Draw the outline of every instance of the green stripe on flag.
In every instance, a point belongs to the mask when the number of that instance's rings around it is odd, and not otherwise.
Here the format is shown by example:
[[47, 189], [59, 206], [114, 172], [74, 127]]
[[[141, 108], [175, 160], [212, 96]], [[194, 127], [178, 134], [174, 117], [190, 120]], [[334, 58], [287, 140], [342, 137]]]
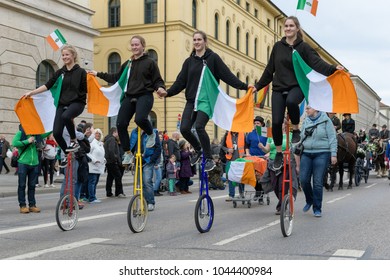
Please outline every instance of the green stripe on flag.
[[126, 91], [128, 81], [130, 68], [131, 62], [131, 60], [130, 59], [127, 65], [121, 75], [120, 79], [118, 80], [118, 84], [122, 90], [121, 96], [120, 99], [120, 105], [125, 97], [125, 89]]
[[66, 44], [66, 40], [65, 39], [61, 33], [57, 28], [55, 31], [54, 31], [57, 36], [63, 44]]
[[293, 65], [296, 77], [300, 87], [305, 97], [306, 101], [308, 101], [308, 95], [309, 91], [310, 81], [307, 77], [307, 73], [308, 75], [312, 70], [301, 57], [298, 52], [295, 49], [292, 54]]
[[63, 78], [63, 74], [57, 78], [57, 79], [55, 83], [50, 89], [50, 91], [54, 100], [54, 104], [57, 109], [60, 97], [62, 85]]
[[297, 9], [299, 9], [303, 10], [305, 8], [306, 0], [299, 0], [298, 2]]
[[204, 65], [200, 88], [198, 89], [197, 100], [197, 111], [201, 111], [207, 114], [211, 120], [214, 112], [214, 108], [218, 97], [219, 91], [219, 86], [216, 80], [208, 67]]

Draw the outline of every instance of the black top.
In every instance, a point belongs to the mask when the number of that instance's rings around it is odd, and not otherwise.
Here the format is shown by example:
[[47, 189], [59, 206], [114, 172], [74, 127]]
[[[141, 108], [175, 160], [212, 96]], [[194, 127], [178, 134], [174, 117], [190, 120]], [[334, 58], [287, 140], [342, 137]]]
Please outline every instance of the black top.
[[206, 49], [205, 54], [201, 57], [196, 56], [195, 52], [192, 52], [190, 56], [184, 61], [182, 68], [175, 81], [168, 91], [168, 97], [176, 95], [186, 88], [185, 94], [186, 100], [193, 102], [195, 99], [204, 63], [205, 62], [219, 84], [220, 79], [227, 84], [237, 89], [246, 90], [248, 89], [248, 85], [240, 81], [229, 69], [219, 56], [210, 49]]
[[[131, 61], [131, 65], [130, 76], [128, 82], [126, 94], [127, 95], [135, 96], [149, 93], [150, 95], [160, 87], [165, 89], [165, 85], [160, 73], [158, 66], [155, 61], [150, 58], [147, 54], [145, 54], [139, 58]], [[123, 72], [129, 61], [125, 61], [127, 62], [123, 63], [118, 73], [111, 74], [102, 72], [98, 72], [97, 75], [100, 78], [110, 83], [114, 83], [119, 80]]]
[[342, 132], [348, 132], [353, 134], [355, 130], [355, 121], [351, 118], [349, 119], [344, 119], [342, 122]]
[[59, 105], [67, 106], [75, 102], [86, 104], [87, 82], [87, 75], [86, 71], [77, 64], [75, 64], [72, 69], [68, 70], [65, 65], [61, 69], [57, 70], [53, 76], [45, 85], [49, 90], [63, 73], [64, 74], [59, 102]]
[[308, 44], [301, 39], [297, 39], [292, 46], [287, 43], [285, 36], [280, 41], [276, 42], [272, 50], [270, 58], [268, 63], [260, 79], [255, 86], [257, 90], [259, 90], [272, 82], [273, 91], [283, 92], [299, 86], [298, 82], [295, 75], [292, 59], [292, 53], [293, 49], [297, 50], [304, 61], [314, 70], [326, 76], [333, 74], [336, 70], [336, 67], [327, 63], [321, 59], [317, 52]]

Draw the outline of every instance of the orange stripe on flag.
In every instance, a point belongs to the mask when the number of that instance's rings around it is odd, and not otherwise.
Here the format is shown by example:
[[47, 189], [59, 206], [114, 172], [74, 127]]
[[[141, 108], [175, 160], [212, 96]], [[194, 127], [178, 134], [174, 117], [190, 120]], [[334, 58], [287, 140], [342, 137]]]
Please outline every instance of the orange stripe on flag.
[[59, 48], [57, 44], [55, 42], [50, 35], [46, 37], [47, 40], [50, 45], [54, 50], [55, 51], [57, 51]]
[[88, 101], [87, 99], [88, 111], [89, 113], [96, 114], [104, 116], [107, 116], [109, 108], [109, 101], [104, 95], [100, 89], [101, 87], [94, 76], [88, 73], [87, 78], [87, 83]]
[[337, 70], [336, 72], [327, 78], [327, 80], [331, 86], [333, 91], [333, 112], [338, 113], [358, 113], [359, 109], [358, 100], [355, 88], [350, 78], [349, 74], [342, 70]]
[[312, 3], [311, 13], [315, 16], [316, 16], [318, 5], [318, 0], [314, 0]]
[[254, 187], [256, 186], [256, 182], [255, 171], [253, 162], [246, 162], [245, 165], [242, 178], [241, 183], [246, 184], [248, 184]]
[[231, 131], [236, 132], [251, 132], [253, 129], [254, 109], [253, 111], [254, 103], [252, 93], [252, 89], [251, 87], [243, 98], [237, 99], [236, 104], [236, 112], [233, 118], [233, 121]]
[[32, 98], [28, 98], [22, 97], [16, 104], [14, 109], [24, 130], [30, 134], [35, 135], [44, 133], [45, 129], [42, 122], [40, 117], [36, 109]]

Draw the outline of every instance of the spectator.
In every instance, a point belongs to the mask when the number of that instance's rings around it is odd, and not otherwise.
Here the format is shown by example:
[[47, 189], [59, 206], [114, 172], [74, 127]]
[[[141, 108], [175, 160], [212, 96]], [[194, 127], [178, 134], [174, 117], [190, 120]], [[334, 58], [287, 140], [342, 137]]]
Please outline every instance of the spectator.
[[225, 189], [225, 186], [226, 178], [223, 177], [223, 169], [221, 161], [219, 155], [213, 155], [213, 159], [215, 163], [216, 167], [212, 170], [208, 172], [208, 180], [210, 188], [216, 190], [216, 189], [223, 190]]
[[160, 196], [164, 195], [159, 192], [162, 179], [162, 173], [165, 168], [164, 167], [164, 161], [165, 163], [164, 155], [164, 151], [162, 147], [164, 141], [163, 138], [163, 134], [161, 133], [159, 133], [159, 138], [160, 142], [161, 150], [160, 156], [156, 163], [156, 164], [154, 167], [154, 176], [155, 180], [154, 185], [154, 196]]
[[337, 116], [336, 113], [327, 113], [328, 116], [332, 122], [334, 127], [336, 131], [336, 133], [339, 133], [339, 131], [341, 128], [341, 124], [340, 120]]
[[[156, 139], [154, 139], [154, 146], [150, 147], [146, 146], [148, 136], [146, 132], [142, 131], [141, 138], [142, 169], [143, 187], [143, 194], [147, 203], [148, 207], [148, 211], [154, 211], [155, 207], [154, 191], [153, 180], [153, 175], [155, 166], [158, 166], [158, 162], [160, 158], [161, 152], [161, 147], [160, 140], [157, 129], [153, 129], [154, 134]], [[138, 144], [138, 127], [132, 130], [130, 137], [130, 150], [133, 154], [137, 154]]]
[[176, 196], [175, 184], [176, 184], [177, 177], [177, 173], [179, 169], [179, 168], [176, 162], [176, 157], [173, 153], [169, 158], [169, 160], [166, 167], [167, 171], [168, 186], [169, 190], [169, 195], [172, 196]]
[[[55, 185], [53, 183], [54, 171], [55, 161], [56, 163], [57, 146], [58, 146], [54, 138], [53, 134], [50, 134], [47, 138], [45, 144], [45, 146], [43, 150], [43, 158], [42, 165], [44, 181], [44, 187], [46, 188], [53, 187], [54, 189]], [[48, 176], [49, 174], [50, 185], [49, 187], [48, 183]]]
[[[221, 144], [219, 140], [217, 139], [213, 139], [212, 143], [211, 144], [211, 151], [213, 156], [215, 155], [219, 156], [221, 147]], [[213, 159], [214, 161], [214, 156]]]
[[371, 128], [368, 132], [369, 141], [371, 142], [373, 140], [379, 138], [379, 130], [377, 129], [377, 125], [375, 124], [373, 124]]
[[96, 188], [100, 178], [100, 175], [104, 173], [106, 160], [105, 158], [105, 154], [102, 131], [98, 128], [94, 130], [94, 138], [91, 143], [91, 147], [90, 152], [86, 155], [89, 159], [88, 165], [89, 169], [88, 180], [88, 192], [89, 196], [88, 199], [89, 203], [99, 203], [102, 201], [96, 198]]
[[[379, 134], [379, 138], [384, 142], [386, 142], [389, 140], [389, 130], [387, 129], [387, 125], [383, 124], [385, 125], [382, 125], [382, 129]], [[387, 142], [386, 144], [387, 147]]]
[[[266, 130], [264, 120], [261, 116], [256, 116], [254, 120], [254, 127], [253, 131], [249, 133], [246, 137], [246, 144], [248, 148], [246, 152], [247, 155], [256, 156], [264, 156], [266, 151], [270, 149], [266, 147], [267, 145], [267, 139], [268, 139], [263, 133], [263, 130]], [[259, 131], [261, 131], [262, 132], [259, 136]]]
[[5, 167], [6, 173], [4, 174], [8, 174], [10, 172], [9, 168], [6, 163], [5, 160], [7, 156], [7, 151], [11, 149], [9, 142], [6, 140], [4, 135], [0, 135], [0, 149], [1, 153], [0, 162], [0, 174], [1, 174], [3, 166]]
[[172, 136], [173, 137], [169, 139], [167, 143], [168, 153], [168, 158], [170, 158], [172, 154], [174, 154], [176, 158], [177, 163], [181, 162], [180, 161], [180, 150], [179, 145], [180, 133], [178, 132], [173, 132]]
[[118, 138], [118, 132], [116, 127], [111, 127], [109, 134], [104, 139], [104, 144], [106, 164], [107, 171], [106, 186], [106, 197], [113, 197], [112, 188], [113, 182], [115, 179], [115, 196], [121, 198], [127, 197], [126, 196], [123, 191], [121, 165], [122, 161], [120, 157], [117, 136]]
[[180, 140], [179, 144], [180, 152], [180, 159], [181, 157], [180, 163], [179, 178], [179, 182], [176, 184], [179, 186], [179, 190], [181, 194], [189, 194], [193, 192], [189, 191], [190, 182], [190, 178], [194, 176], [190, 161], [190, 157], [191, 153], [189, 150], [189, 144], [184, 140]]

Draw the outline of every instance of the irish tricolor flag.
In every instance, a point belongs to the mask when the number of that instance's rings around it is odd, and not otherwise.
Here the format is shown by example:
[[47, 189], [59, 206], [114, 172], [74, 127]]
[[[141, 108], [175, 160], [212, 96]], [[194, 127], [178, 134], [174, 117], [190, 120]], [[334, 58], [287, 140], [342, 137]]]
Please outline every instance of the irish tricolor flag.
[[254, 103], [251, 89], [247, 92], [245, 96], [239, 99], [236, 99], [229, 96], [224, 92], [215, 79], [213, 75], [207, 66], [204, 66], [202, 72], [198, 88], [195, 104], [195, 111], [201, 111], [207, 114], [213, 121], [216, 125], [226, 130], [236, 132], [249, 132], [253, 130], [254, 108]]
[[254, 163], [250, 161], [243, 159], [240, 158], [233, 161], [228, 162], [227, 166], [227, 170], [226, 172], [228, 180], [233, 182], [251, 185], [251, 186], [255, 187], [256, 185], [256, 181]]
[[87, 85], [88, 99], [87, 97], [88, 111], [89, 113], [96, 114], [109, 117], [118, 115], [119, 107], [120, 109], [121, 102], [127, 89], [127, 85], [130, 74], [130, 61], [122, 73], [122, 74], [119, 80], [113, 85], [109, 87], [104, 87], [100, 86], [98, 82], [94, 76], [89, 74], [87, 76]]
[[66, 45], [66, 40], [58, 29], [57, 29], [48, 36], [46, 38], [51, 47], [56, 51], [61, 48], [65, 43]]
[[359, 111], [357, 94], [356, 93], [355, 88], [350, 78], [349, 74], [342, 70], [338, 70], [328, 77], [321, 74], [315, 71], [308, 66], [295, 49], [292, 54], [293, 58], [293, 64], [296, 77], [305, 97], [307, 104], [317, 110], [326, 112], [343, 113], [358, 113]]
[[317, 9], [318, 5], [318, 0], [300, 0], [298, 1], [297, 10], [302, 10], [306, 11], [310, 13], [314, 16], [316, 16]]
[[15, 111], [23, 128], [27, 134], [35, 135], [44, 133], [49, 132], [53, 130], [53, 125], [56, 112], [56, 107], [58, 103], [60, 95], [63, 77], [62, 75], [61, 75], [51, 89], [42, 93], [34, 95], [28, 98], [23, 97], [19, 100], [15, 106]]

